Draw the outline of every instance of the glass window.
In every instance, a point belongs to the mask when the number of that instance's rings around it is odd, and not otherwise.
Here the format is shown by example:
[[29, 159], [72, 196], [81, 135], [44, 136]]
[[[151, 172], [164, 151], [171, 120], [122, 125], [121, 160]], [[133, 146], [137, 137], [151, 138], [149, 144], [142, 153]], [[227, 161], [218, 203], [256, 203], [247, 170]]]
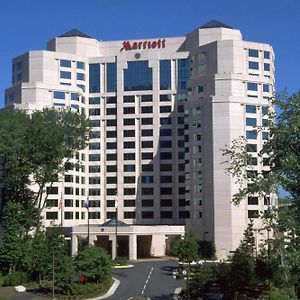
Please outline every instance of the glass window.
[[99, 63], [97, 64], [89, 64], [89, 92], [92, 93], [99, 93], [100, 91], [100, 65]]
[[76, 66], [77, 64], [77, 69], [81, 69], [84, 70], [85, 68], [85, 63], [81, 61], [77, 61]]
[[268, 140], [269, 138], [269, 132], [262, 132], [262, 140]]
[[60, 78], [69, 79], [71, 79], [71, 72], [64, 71], [60, 71]]
[[55, 91], [53, 93], [53, 97], [56, 99], [65, 99], [65, 92]]
[[250, 61], [249, 64], [249, 69], [251, 69], [258, 70], [259, 68], [259, 63], [257, 62]]
[[124, 130], [123, 132], [123, 136], [126, 137], [135, 137], [135, 130]]
[[152, 102], [152, 95], [141, 95], [141, 102]]
[[81, 73], [77, 73], [77, 80], [85, 80], [85, 74]]
[[130, 118], [128, 119], [123, 119], [123, 125], [126, 125], [124, 126], [129, 125], [135, 125], [135, 119], [134, 118]]
[[152, 172], [153, 170], [153, 164], [142, 164], [142, 171], [145, 172]]
[[100, 115], [100, 109], [92, 108], [94, 109], [89, 109], [89, 115], [91, 116]]
[[257, 122], [256, 118], [246, 118], [246, 125], [249, 126], [256, 126], [257, 124]]
[[142, 141], [142, 148], [153, 148], [153, 141]]
[[124, 153], [123, 155], [123, 159], [126, 160], [135, 160], [135, 153]]
[[160, 124], [163, 125], [171, 125], [172, 124], [172, 120], [169, 116], [169, 118], [167, 117], [165, 118], [160, 118]]
[[188, 59], [178, 59], [177, 63], [178, 65], [178, 74], [177, 79], [178, 77], [177, 89], [181, 91], [187, 89], [187, 83], [189, 79], [190, 72], [189, 67], [189, 63]]
[[143, 118], [141, 119], [142, 125], [152, 125], [153, 123], [153, 118]]
[[100, 171], [100, 166], [98, 165], [92, 165], [90, 166], [89, 167], [89, 173], [99, 173]]
[[117, 165], [107, 165], [106, 167], [106, 171], [109, 172], [117, 172]]
[[134, 172], [135, 170], [135, 165], [131, 164], [129, 165], [124, 165], [124, 172]]
[[161, 106], [160, 109], [160, 113], [167, 113], [171, 112], [171, 106]]
[[262, 127], [268, 127], [269, 125], [269, 120], [267, 119], [262, 119]]
[[160, 136], [172, 136], [172, 129], [160, 129]]
[[123, 113], [126, 114], [135, 114], [135, 107], [124, 107], [123, 109]]
[[109, 149], [117, 149], [117, 142], [107, 142], [106, 144], [106, 148]]
[[268, 63], [264, 63], [264, 71], [270, 71], [270, 64]]
[[21, 70], [22, 68], [22, 61], [20, 61], [16, 63], [16, 68], [17, 70]]
[[152, 211], [142, 211], [142, 219], [153, 219], [154, 217], [154, 212]]
[[116, 115], [117, 113], [117, 108], [106, 108], [106, 115]]
[[258, 89], [258, 84], [256, 83], [248, 82], [247, 85], [247, 90], [253, 91], [257, 91]]
[[269, 85], [267, 84], [263, 84], [263, 92], [269, 92]]
[[58, 218], [58, 212], [46, 212], [46, 219], [49, 220], [57, 220]]
[[168, 102], [172, 100], [172, 95], [170, 94], [166, 94], [164, 95], [160, 95], [160, 101], [163, 102]]
[[116, 138], [117, 136], [117, 131], [106, 131], [106, 137], [109, 138]]
[[172, 146], [172, 141], [160, 141], [159, 144], [160, 148], [171, 148]]
[[146, 153], [142, 153], [142, 159], [153, 159], [153, 153], [151, 152], [144, 152]]
[[90, 97], [89, 100], [89, 104], [100, 104], [100, 97]]
[[153, 130], [151, 129], [143, 129], [141, 133], [142, 136], [153, 136]]
[[270, 52], [268, 51], [264, 51], [264, 59], [270, 59]]
[[106, 71], [107, 71], [106, 78], [107, 79], [106, 84], [106, 88], [107, 92], [116, 92], [117, 90], [117, 64], [115, 63], [107, 63], [106, 66], [107, 66]]
[[259, 217], [259, 213], [258, 210], [248, 210], [248, 218], [258, 218]]
[[257, 57], [255, 58], [259, 57], [259, 51], [255, 49], [249, 49], [248, 52], [249, 57]]
[[256, 113], [256, 106], [254, 105], [246, 105], [246, 113]]
[[160, 164], [160, 171], [172, 171], [172, 164]]
[[131, 96], [124, 96], [123, 98], [123, 102], [126, 103], [134, 103], [135, 101], [135, 96], [133, 95], [129, 95]]
[[165, 160], [172, 159], [172, 153], [170, 152], [161, 152], [160, 155], [160, 159], [162, 160], [164, 160], [167, 159]]
[[142, 199], [142, 207], [153, 207], [153, 199]]
[[247, 144], [247, 152], [257, 152], [257, 144]]
[[72, 61], [68, 60], [61, 59], [60, 62], [60, 66], [63, 67], [71, 67], [71, 62]]
[[100, 184], [100, 180], [101, 182], [100, 177], [90, 177], [89, 180], [89, 184]]
[[149, 183], [153, 183], [153, 176], [142, 176], [142, 183], [147, 183], [145, 184]]
[[75, 100], [78, 101], [79, 99], [79, 95], [76, 93], [71, 93], [71, 100]]
[[110, 153], [106, 154], [106, 160], [109, 161], [116, 161], [117, 159], [117, 154], [115, 153]]
[[[124, 219], [135, 219], [135, 212], [133, 211], [124, 211]], [[134, 204], [133, 206], [135, 206]]]
[[106, 99], [106, 103], [109, 104], [116, 104], [117, 102], [117, 97], [113, 96], [114, 97], [107, 97]]
[[100, 143], [89, 143], [89, 149], [92, 150], [99, 150], [100, 148]]
[[160, 90], [170, 90], [171, 88], [171, 60], [160, 60]]
[[263, 116], [268, 114], [268, 106], [262, 106], [262, 114]]
[[160, 214], [161, 219], [162, 218], [170, 219], [174, 216], [173, 215], [172, 211], [161, 211]]
[[106, 126], [109, 127], [113, 126], [117, 126], [117, 120], [115, 119], [110, 119], [106, 120]]
[[144, 106], [142, 107], [141, 108], [141, 113], [152, 113], [153, 111], [153, 107], [151, 106]]
[[253, 131], [246, 131], [246, 138], [249, 139], [257, 139], [257, 131], [255, 130], [251, 130]]
[[135, 183], [135, 178], [136, 180], [135, 176], [125, 176], [124, 179], [124, 183]]
[[127, 63], [127, 69], [124, 69], [124, 91], [150, 90], [152, 90], [152, 68], [148, 68], [148, 61], [133, 61]]
[[91, 131], [89, 134], [89, 138], [91, 139], [95, 138], [93, 139], [97, 138], [100, 138], [100, 131]]
[[135, 188], [124, 188], [123, 191], [124, 195], [135, 195]]
[[90, 126], [93, 127], [100, 127], [100, 120], [90, 120]]
[[124, 146], [125, 149], [134, 149], [135, 147], [135, 142], [133, 141], [131, 142], [124, 142], [123, 146]]

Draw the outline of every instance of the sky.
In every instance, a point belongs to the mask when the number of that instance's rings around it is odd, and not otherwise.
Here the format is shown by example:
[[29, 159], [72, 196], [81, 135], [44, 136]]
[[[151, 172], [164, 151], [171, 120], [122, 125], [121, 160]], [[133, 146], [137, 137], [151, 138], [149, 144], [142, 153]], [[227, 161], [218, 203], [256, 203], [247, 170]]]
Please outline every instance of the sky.
[[4, 106], [4, 90], [11, 86], [11, 62], [13, 58], [30, 50], [40, 50], [45, 49], [47, 41], [70, 30], [75, 28], [99, 40], [115, 40], [140, 39], [182, 36], [213, 19], [217, 20], [241, 31], [244, 40], [267, 43], [273, 46], [276, 58], [276, 90], [281, 91], [286, 88], [289, 93], [299, 92], [300, 48], [300, 0], [191, 0], [2, 0], [0, 4], [0, 34], [1, 38], [0, 47], [0, 108]]

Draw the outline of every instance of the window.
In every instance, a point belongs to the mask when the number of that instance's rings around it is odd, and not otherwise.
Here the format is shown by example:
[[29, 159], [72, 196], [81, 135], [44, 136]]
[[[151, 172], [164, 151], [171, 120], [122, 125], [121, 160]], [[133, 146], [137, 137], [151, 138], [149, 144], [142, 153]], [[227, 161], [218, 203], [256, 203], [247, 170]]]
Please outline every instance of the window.
[[172, 176], [160, 176], [160, 182], [163, 183], [172, 183]]
[[255, 144], [247, 144], [247, 152], [257, 152], [257, 145]]
[[107, 63], [106, 66], [106, 91], [109, 92], [116, 92], [117, 90], [117, 64], [115, 63]]
[[248, 52], [248, 56], [251, 57], [257, 57], [255, 58], [259, 57], [259, 51], [255, 49], [249, 49]]
[[77, 64], [77, 69], [81, 69], [84, 70], [85, 68], [85, 63], [81, 61], [77, 61], [76, 66]]
[[259, 63], [257, 62], [249, 61], [249, 69], [258, 70], [259, 68]]
[[123, 155], [123, 159], [126, 160], [135, 160], [135, 153], [124, 153]]
[[144, 129], [141, 131], [141, 135], [144, 136], [153, 136], [153, 130], [151, 129]]
[[90, 126], [93, 127], [100, 127], [100, 120], [90, 120]]
[[92, 165], [90, 166], [89, 167], [89, 173], [99, 173], [100, 171], [100, 166], [98, 165]]
[[170, 90], [171, 88], [171, 60], [160, 60], [160, 90]]
[[71, 79], [71, 72], [65, 71], [60, 71], [60, 78], [69, 79]]
[[100, 148], [100, 142], [95, 142], [93, 143], [89, 143], [89, 149], [92, 150], [99, 150]]
[[153, 211], [142, 211], [142, 219], [153, 219], [154, 218], [154, 214]]
[[116, 115], [117, 113], [117, 108], [106, 108], [106, 115]]
[[115, 153], [110, 153], [106, 154], [106, 160], [109, 161], [116, 161], [117, 159], [117, 154]]
[[263, 84], [263, 92], [269, 92], [269, 85], [267, 84]]
[[142, 164], [142, 171], [145, 172], [152, 172], [153, 170], [153, 164]]
[[160, 171], [172, 171], [172, 164], [160, 164]]
[[141, 113], [153, 113], [153, 107], [151, 106], [145, 106], [141, 107]]
[[126, 195], [135, 195], [135, 188], [124, 188], [123, 192], [125, 196]]
[[160, 206], [163, 207], [168, 207], [172, 206], [172, 199], [161, 199], [160, 202]]
[[246, 118], [246, 126], [256, 126], [257, 125], [257, 121], [256, 118]]
[[100, 104], [100, 97], [92, 97], [90, 98], [89, 99], [89, 104]]
[[117, 149], [117, 142], [107, 142], [106, 144], [106, 148], [109, 149]]
[[58, 205], [58, 200], [57, 199], [53, 200], [55, 199], [48, 199], [46, 203], [46, 207], [57, 207]]
[[107, 188], [106, 190], [106, 194], [111, 196], [115, 196], [117, 191], [116, 188]]
[[[100, 194], [100, 189], [99, 188], [95, 188], [93, 189], [89, 189], [89, 195], [94, 196], [99, 196]], [[99, 201], [99, 205], [100, 207], [100, 203]]]
[[73, 195], [73, 188], [71, 187], [65, 187], [64, 189], [64, 193], [68, 195]]
[[124, 183], [135, 183], [135, 178], [136, 180], [135, 176], [125, 176], [124, 179]]
[[135, 212], [134, 211], [132, 212], [126, 212], [125, 210], [124, 215], [124, 219], [135, 219]]
[[163, 218], [169, 219], [172, 218], [173, 214], [172, 215], [172, 211], [161, 211], [160, 213], [160, 217]]
[[142, 207], [153, 207], [153, 200], [151, 199], [142, 199]]
[[94, 109], [89, 109], [89, 115], [91, 116], [100, 115], [100, 109], [92, 108]]
[[264, 71], [270, 71], [270, 64], [268, 63], [264, 63]]
[[270, 59], [270, 52], [268, 51], [264, 51], [264, 59]]
[[257, 157], [249, 157], [248, 162], [249, 165], [257, 165], [258, 161]]
[[141, 95], [141, 102], [152, 102], [152, 95]]
[[100, 154], [89, 154], [89, 161], [100, 161]]
[[49, 220], [57, 220], [58, 218], [58, 212], [46, 212], [46, 219]]
[[153, 123], [153, 118], [143, 118], [141, 119], [142, 125], [152, 125]]
[[100, 91], [100, 65], [99, 63], [97, 64], [89, 64], [89, 92], [92, 93], [99, 93]]
[[134, 149], [135, 147], [135, 142], [124, 142], [123, 145], [125, 149]]
[[160, 113], [167, 113], [171, 112], [171, 106], [161, 106], [160, 109]]
[[134, 103], [135, 101], [135, 96], [133, 95], [129, 95], [131, 96], [124, 96], [123, 98], [123, 102], [126, 103]]
[[160, 129], [160, 136], [172, 136], [172, 129]]
[[106, 97], [106, 103], [109, 104], [116, 104], [117, 102], [117, 97], [113, 96], [114, 97]]
[[113, 126], [117, 126], [117, 120], [115, 119], [110, 119], [106, 120], [106, 126], [109, 127]]
[[178, 78], [177, 89], [182, 91], [187, 89], [187, 81], [189, 80], [190, 72], [189, 63], [188, 59], [178, 59], [177, 63], [178, 67], [177, 78]]
[[126, 137], [135, 137], [135, 130], [124, 130], [123, 132], [123, 136]]
[[106, 131], [106, 137], [109, 138], [116, 138], [117, 136], [117, 131]]
[[248, 205], [258, 205], [258, 197], [252, 196], [248, 196]]
[[47, 187], [47, 194], [58, 194], [58, 187]]
[[164, 152], [160, 153], [160, 158], [161, 160], [168, 159], [172, 159], [172, 153], [170, 152]]
[[53, 94], [53, 98], [58, 99], [65, 99], [65, 92], [58, 91], [54, 91]]
[[124, 70], [124, 91], [150, 90], [152, 90], [152, 68], [148, 68], [148, 61], [132, 61], [127, 63], [127, 69]]
[[117, 172], [117, 165], [107, 165], [106, 167], [106, 171], [109, 172]]
[[190, 212], [188, 211], [179, 211], [179, 218], [182, 219], [188, 219], [190, 216]]
[[60, 62], [60, 66], [63, 67], [71, 67], [71, 62], [72, 61], [68, 60], [61, 59]]
[[249, 139], [257, 139], [257, 131], [255, 130], [251, 130], [253, 131], [246, 131], [246, 138]]
[[85, 80], [85, 74], [81, 73], [77, 73], [77, 80]]
[[258, 84], [256, 83], [248, 82], [247, 85], [247, 90], [252, 91], [257, 91], [258, 89]]
[[100, 212], [89, 212], [89, 219], [100, 219]]
[[171, 125], [172, 123], [172, 119], [167, 117], [163, 118], [160, 118], [160, 124], [163, 125]]
[[107, 177], [106, 179], [106, 183], [109, 184], [116, 184], [117, 182], [117, 177]]
[[124, 165], [124, 167], [123, 168], [125, 169], [123, 169], [125, 173], [126, 172], [134, 172], [135, 170], [135, 165], [131, 164], [133, 165]]
[[172, 98], [171, 94], [166, 94], [168, 95], [160, 95], [160, 101], [163, 102], [168, 102], [172, 100]]
[[153, 176], [142, 176], [142, 183], [149, 184], [149, 183], [153, 183]]
[[268, 140], [269, 138], [269, 133], [267, 132], [262, 132], [262, 140]]
[[135, 125], [135, 119], [133, 118], [129, 118], [131, 119], [123, 119], [123, 124], [124, 126], [129, 125]]
[[154, 191], [155, 190], [151, 187], [152, 188], [148, 188], [142, 187], [141, 192], [142, 195], [153, 195]]
[[142, 141], [142, 148], [153, 148], [153, 141]]
[[123, 109], [123, 113], [126, 114], [135, 114], [135, 107], [124, 107]]
[[258, 218], [259, 217], [259, 213], [258, 210], [248, 210], [248, 218]]
[[90, 177], [89, 180], [89, 184], [100, 184], [100, 177]]
[[146, 152], [142, 153], [142, 159], [153, 159], [153, 153], [151, 152]]
[[168, 195], [172, 194], [172, 188], [170, 187], [164, 187], [160, 188], [160, 194], [163, 195]]
[[254, 105], [246, 105], [246, 113], [256, 113], [256, 106]]
[[159, 144], [160, 148], [171, 148], [172, 146], [172, 141], [160, 141]]
[[262, 127], [268, 127], [270, 122], [268, 119], [262, 119]]
[[79, 99], [79, 95], [76, 93], [71, 93], [71, 100], [73, 100], [78, 101]]
[[107, 212], [106, 215], [107, 219], [111, 219], [115, 218], [116, 214], [115, 212]]

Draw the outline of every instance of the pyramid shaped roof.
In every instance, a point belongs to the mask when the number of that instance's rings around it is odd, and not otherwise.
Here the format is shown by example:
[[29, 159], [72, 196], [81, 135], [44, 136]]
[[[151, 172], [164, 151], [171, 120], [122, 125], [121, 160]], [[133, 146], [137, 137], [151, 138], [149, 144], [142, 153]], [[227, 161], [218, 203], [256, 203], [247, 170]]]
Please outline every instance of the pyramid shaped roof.
[[89, 36], [76, 29], [73, 29], [59, 36], [60, 37], [75, 37], [73, 36], [88, 38], [93, 38]]
[[234, 29], [234, 28], [220, 22], [216, 20], [212, 20], [207, 23], [201, 26], [200, 29], [213, 28], [218, 28], [222, 27], [225, 28]]

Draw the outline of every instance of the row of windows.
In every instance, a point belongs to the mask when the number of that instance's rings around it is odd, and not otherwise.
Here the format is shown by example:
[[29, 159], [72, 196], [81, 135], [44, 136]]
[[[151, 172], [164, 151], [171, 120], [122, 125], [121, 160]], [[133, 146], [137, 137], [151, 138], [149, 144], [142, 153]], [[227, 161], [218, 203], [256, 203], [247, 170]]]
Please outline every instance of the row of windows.
[[[80, 212], [64, 212], [64, 219], [67, 220], [75, 219], [79, 219], [80, 213]], [[142, 211], [141, 214], [142, 219], [153, 219], [154, 217], [154, 212], [152, 211]], [[160, 218], [165, 219], [172, 219], [173, 217], [173, 212], [171, 211], [161, 211], [160, 214]], [[58, 212], [46, 212], [46, 220], [58, 220]], [[136, 218], [135, 212], [129, 211], [125, 211], [124, 214], [124, 219], [135, 219], [135, 216]], [[89, 212], [89, 219], [100, 219], [101, 217], [100, 212]], [[189, 212], [187, 211], [179, 211], [178, 213], [178, 217], [182, 219], [189, 218]], [[106, 216], [107, 219], [111, 219], [115, 218], [115, 212], [108, 212], [107, 211]], [[85, 219], [85, 212], [81, 212], [81, 218], [81, 219]]]
[[261, 109], [262, 115], [267, 115], [268, 113], [268, 107], [266, 106], [262, 106], [262, 107], [254, 105], [246, 105], [246, 113], [250, 113], [254, 114], [258, 113], [256, 112]]
[[[71, 66], [71, 60], [69, 60], [61, 59], [60, 61], [60, 65], [61, 67], [65, 67], [70, 68]], [[85, 68], [85, 63], [81, 61], [77, 61], [76, 64], [77, 69], [81, 69], [84, 70]]]
[[[247, 117], [246, 120], [246, 126], [257, 126], [257, 119], [255, 118], [251, 118]], [[262, 124], [261, 123], [262, 127], [266, 127], [269, 126], [269, 120], [267, 119], [263, 119], [261, 120]]]
[[[251, 130], [253, 131], [246, 131], [246, 138], [249, 139], [257, 139], [258, 133], [256, 130]], [[269, 132], [262, 132], [262, 140], [268, 140], [269, 138]]]
[[[249, 69], [255, 70], [259, 70], [259, 64], [258, 62], [250, 61], [249, 61], [248, 65]], [[263, 66], [263, 70], [266, 71], [270, 71], [270, 64], [268, 63], [264, 63]]]
[[[250, 91], [258, 91], [258, 83], [248, 82], [247, 83], [247, 90]], [[263, 84], [263, 92], [270, 92], [270, 85], [266, 84]]]
[[[248, 55], [249, 57], [253, 57], [257, 58], [259, 57], [259, 53], [260, 51], [256, 49], [248, 49]], [[268, 51], [263, 51], [263, 55], [264, 59], [270, 59], [270, 52]]]

